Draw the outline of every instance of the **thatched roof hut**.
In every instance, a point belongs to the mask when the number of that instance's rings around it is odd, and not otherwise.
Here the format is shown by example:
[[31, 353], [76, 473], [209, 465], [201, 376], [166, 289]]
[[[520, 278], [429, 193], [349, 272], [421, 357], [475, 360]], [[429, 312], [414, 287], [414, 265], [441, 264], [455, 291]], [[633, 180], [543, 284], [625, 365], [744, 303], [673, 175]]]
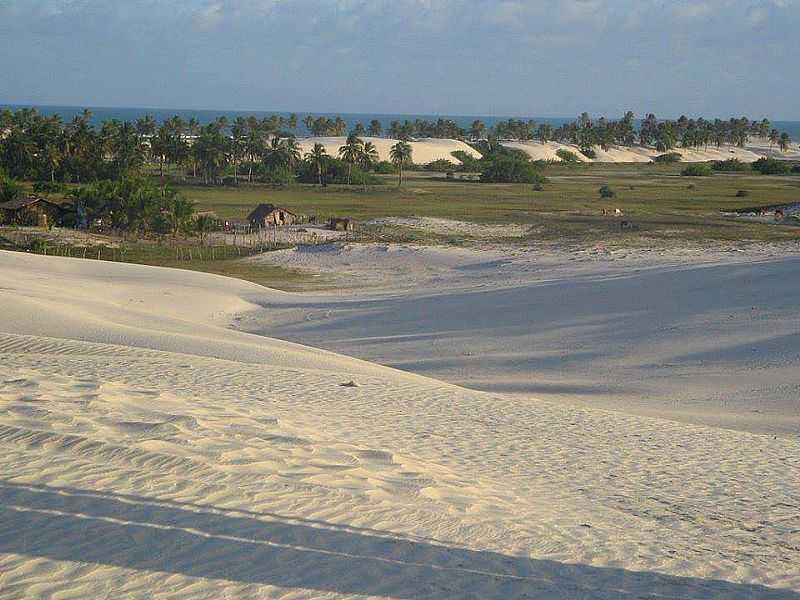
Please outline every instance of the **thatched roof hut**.
[[17, 198], [0, 204], [0, 216], [3, 222], [21, 225], [35, 225], [45, 227], [59, 222], [65, 211], [63, 207], [44, 198], [35, 196], [29, 196], [22, 198]]
[[350, 231], [354, 230], [355, 223], [353, 219], [350, 218], [332, 217], [328, 224], [329, 229], [336, 231]]
[[285, 208], [278, 207], [267, 203], [261, 203], [247, 217], [250, 224], [254, 227], [279, 226], [290, 225], [299, 221], [299, 216]]

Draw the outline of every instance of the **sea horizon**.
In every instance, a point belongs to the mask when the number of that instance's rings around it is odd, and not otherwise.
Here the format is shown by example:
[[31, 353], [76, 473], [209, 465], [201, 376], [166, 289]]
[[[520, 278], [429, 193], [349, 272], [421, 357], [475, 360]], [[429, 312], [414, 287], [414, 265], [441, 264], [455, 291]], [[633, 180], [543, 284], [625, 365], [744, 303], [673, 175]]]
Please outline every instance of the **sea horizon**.
[[[132, 122], [149, 114], [159, 123], [176, 115], [186, 120], [194, 118], [202, 125], [224, 116], [231, 120], [241, 116], [247, 117], [254, 116], [261, 118], [275, 115], [287, 117], [294, 113], [299, 121], [293, 130], [300, 135], [309, 133], [302, 121], [306, 115], [332, 117], [340, 116], [347, 124], [349, 129], [359, 122], [366, 126], [374, 119], [379, 120], [385, 130], [392, 121], [399, 121], [421, 119], [431, 120], [444, 119], [454, 121], [458, 126], [467, 129], [475, 119], [481, 120], [488, 128], [507, 119], [532, 120], [538, 123], [546, 123], [556, 127], [575, 120], [578, 116], [568, 117], [554, 117], [507, 115], [502, 116], [408, 113], [367, 113], [321, 112], [215, 109], [84, 106], [0, 103], [0, 110], [17, 110], [29, 108], [35, 109], [46, 115], [58, 114], [66, 122], [87, 109], [92, 113], [92, 125], [99, 125], [104, 121], [113, 119]], [[780, 131], [788, 133], [793, 141], [800, 141], [800, 120], [770, 120], [772, 126]], [[622, 119], [622, 114], [614, 116], [589, 113], [594, 118], [606, 117], [610, 120]], [[729, 117], [702, 117], [708, 120], [720, 118], [726, 121]], [[747, 116], [752, 119], [760, 119], [760, 116]], [[640, 122], [641, 115], [637, 115], [636, 124]]]

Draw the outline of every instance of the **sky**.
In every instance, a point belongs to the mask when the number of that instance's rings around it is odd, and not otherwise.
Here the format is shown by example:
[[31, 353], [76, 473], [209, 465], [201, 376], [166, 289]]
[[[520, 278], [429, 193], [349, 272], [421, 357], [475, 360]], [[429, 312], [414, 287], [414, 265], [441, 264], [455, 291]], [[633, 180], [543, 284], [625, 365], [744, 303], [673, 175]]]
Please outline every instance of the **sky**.
[[0, 0], [0, 103], [276, 111], [566, 117], [585, 111], [614, 118], [630, 108], [638, 115], [727, 117], [736, 115], [800, 121], [800, 75], [800, 0]]

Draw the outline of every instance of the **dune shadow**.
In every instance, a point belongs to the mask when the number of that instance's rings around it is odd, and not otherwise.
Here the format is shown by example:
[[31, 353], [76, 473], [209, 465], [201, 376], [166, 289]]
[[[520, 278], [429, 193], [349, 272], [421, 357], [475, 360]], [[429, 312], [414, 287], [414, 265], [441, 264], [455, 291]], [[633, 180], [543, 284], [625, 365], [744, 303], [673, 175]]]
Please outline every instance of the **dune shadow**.
[[368, 533], [318, 521], [313, 525], [295, 519], [257, 518], [255, 514], [142, 497], [59, 487], [24, 485], [0, 480], [0, 552], [204, 578], [347, 594], [374, 595], [403, 599], [500, 598], [594, 598], [799, 599], [800, 595], [792, 591], [713, 580], [562, 563], [467, 549], [388, 533]]

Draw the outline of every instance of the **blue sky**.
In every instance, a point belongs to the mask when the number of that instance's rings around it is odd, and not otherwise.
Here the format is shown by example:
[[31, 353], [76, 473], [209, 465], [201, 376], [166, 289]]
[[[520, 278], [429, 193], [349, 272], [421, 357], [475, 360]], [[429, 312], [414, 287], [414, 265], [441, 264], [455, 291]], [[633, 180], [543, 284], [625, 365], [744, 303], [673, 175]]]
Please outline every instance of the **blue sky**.
[[584, 110], [616, 117], [628, 108], [639, 114], [651, 110], [664, 117], [687, 115], [722, 116], [739, 115], [800, 120], [800, 0], [0, 0], [0, 103], [353, 112], [556, 116], [573, 116]]

